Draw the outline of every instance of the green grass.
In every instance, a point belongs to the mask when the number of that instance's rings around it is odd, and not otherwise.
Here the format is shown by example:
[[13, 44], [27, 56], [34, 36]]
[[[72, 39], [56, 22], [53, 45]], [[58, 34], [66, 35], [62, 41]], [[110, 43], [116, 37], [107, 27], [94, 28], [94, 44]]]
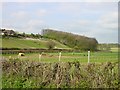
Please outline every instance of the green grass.
[[[118, 60], [118, 53], [116, 52], [111, 52], [113, 53], [107, 52], [91, 52], [90, 57], [90, 62], [94, 62], [98, 63], [103, 62], [117, 62]], [[59, 62], [59, 53], [46, 53], [46, 55], [42, 55], [41, 60], [39, 58], [39, 53], [26, 53], [24, 57], [20, 57], [21, 60], [30, 60], [34, 61], [47, 62]], [[82, 63], [87, 63], [88, 59], [87, 52], [81, 53], [73, 53], [75, 54], [71, 53], [66, 53], [62, 52], [61, 61], [62, 62], [71, 62], [78, 61]], [[3, 53], [3, 57], [8, 58], [10, 58], [10, 56], [13, 58], [18, 58], [18, 55], [16, 54], [8, 54], [4, 55]]]
[[[47, 48], [46, 43], [51, 40], [48, 39], [44, 40], [46, 39], [34, 40], [27, 40], [23, 39], [13, 38], [7, 39], [9, 38], [3, 38], [2, 41], [2, 48]], [[53, 41], [56, 45], [57, 48], [70, 48], [54, 40]]]
[[118, 47], [114, 48], [110, 48], [112, 49], [110, 51], [114, 52], [118, 52]]

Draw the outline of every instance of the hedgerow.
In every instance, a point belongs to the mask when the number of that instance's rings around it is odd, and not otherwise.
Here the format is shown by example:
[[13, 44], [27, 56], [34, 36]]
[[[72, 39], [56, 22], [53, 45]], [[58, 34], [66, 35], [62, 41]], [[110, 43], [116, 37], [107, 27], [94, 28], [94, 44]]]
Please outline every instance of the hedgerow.
[[3, 70], [2, 77], [2, 87], [5, 88], [118, 88], [118, 63], [113, 63], [109, 62], [96, 64], [97, 63], [82, 64], [79, 62], [66, 62], [48, 63], [42, 63], [42, 62], [26, 60], [24, 61], [18, 59], [15, 59], [11, 60], [3, 60], [2, 65], [3, 66], [2, 69]]

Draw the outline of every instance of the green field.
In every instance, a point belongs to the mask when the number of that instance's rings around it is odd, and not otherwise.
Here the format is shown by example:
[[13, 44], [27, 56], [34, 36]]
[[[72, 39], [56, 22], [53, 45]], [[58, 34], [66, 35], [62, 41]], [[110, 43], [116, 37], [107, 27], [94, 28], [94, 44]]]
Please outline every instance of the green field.
[[[42, 39], [36, 40], [38, 39], [34, 40], [28, 40], [24, 39], [12, 38], [8, 39], [10, 38], [2, 38], [2, 48], [45, 48], [46, 49], [47, 48], [46, 43], [50, 41], [50, 39]], [[64, 49], [70, 48], [54, 40], [51, 40], [55, 43], [55, 47], [60, 48], [66, 48]]]
[[118, 48], [117, 47], [115, 48], [111, 48], [111, 50], [110, 51], [114, 52], [118, 52]]
[[[25, 56], [19, 58], [19, 59], [24, 60], [41, 61], [39, 62], [59, 62], [59, 53], [43, 53], [46, 55], [42, 55], [40, 60], [39, 55], [39, 53], [26, 53]], [[117, 62], [118, 60], [118, 53], [116, 52], [91, 52], [90, 57], [90, 62]], [[62, 52], [61, 61], [62, 62], [69, 62], [78, 61], [82, 63], [84, 62], [85, 64], [88, 60], [87, 52], [79, 53], [68, 53]], [[16, 54], [10, 54], [4, 55], [3, 53], [3, 57], [8, 58], [6, 59], [11, 58], [18, 58], [18, 55]]]

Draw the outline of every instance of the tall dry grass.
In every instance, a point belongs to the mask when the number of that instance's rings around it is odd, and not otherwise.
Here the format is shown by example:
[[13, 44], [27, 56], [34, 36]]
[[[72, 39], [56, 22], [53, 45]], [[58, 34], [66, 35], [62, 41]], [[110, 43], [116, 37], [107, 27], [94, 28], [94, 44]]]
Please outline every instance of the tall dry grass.
[[13, 59], [9, 60], [3, 60], [2, 65], [3, 65], [2, 70], [3, 70], [2, 77], [2, 84], [3, 88], [118, 88], [118, 63], [113, 63], [109, 62], [96, 64], [94, 63], [86, 64], [82, 64], [78, 62], [68, 62], [50, 63], [43, 63], [35, 61], [24, 61], [17, 59]]

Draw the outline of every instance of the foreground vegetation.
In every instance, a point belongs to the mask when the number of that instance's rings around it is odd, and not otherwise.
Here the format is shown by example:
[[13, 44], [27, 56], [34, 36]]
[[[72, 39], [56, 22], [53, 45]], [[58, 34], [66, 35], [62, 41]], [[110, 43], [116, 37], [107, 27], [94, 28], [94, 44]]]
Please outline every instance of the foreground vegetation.
[[25, 60], [25, 61], [17, 59], [18, 60], [12, 59], [10, 60], [3, 60], [2, 64], [3, 64], [2, 86], [4, 88], [118, 88], [118, 63], [112, 63], [110, 62], [95, 64], [96, 63], [82, 64], [78, 62], [66, 62], [48, 63], [42, 63], [37, 61]]

